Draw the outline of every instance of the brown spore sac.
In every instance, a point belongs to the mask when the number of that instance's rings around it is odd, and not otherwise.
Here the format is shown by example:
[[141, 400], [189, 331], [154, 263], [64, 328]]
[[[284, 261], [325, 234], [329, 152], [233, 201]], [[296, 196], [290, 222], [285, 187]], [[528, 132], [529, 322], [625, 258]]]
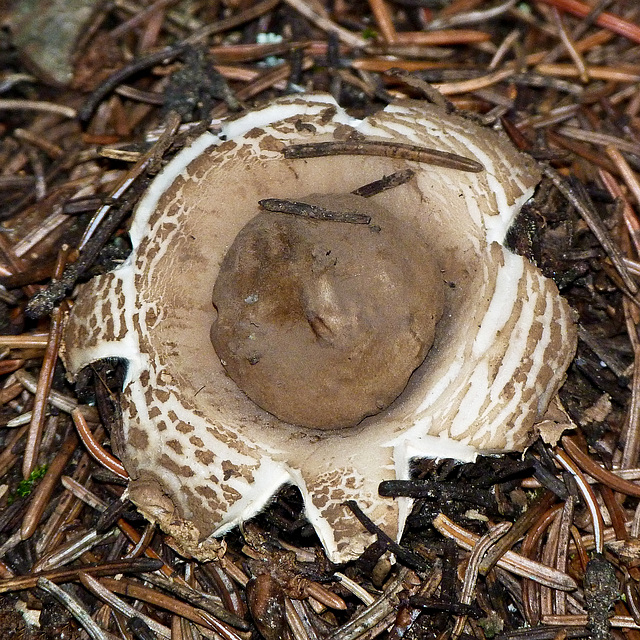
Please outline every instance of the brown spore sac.
[[442, 277], [424, 237], [406, 222], [368, 200], [351, 194], [312, 195], [297, 200], [331, 210], [363, 213], [372, 217], [369, 225], [309, 219], [293, 215], [259, 212], [238, 234], [224, 258], [213, 291], [213, 304], [217, 313], [211, 329], [211, 341], [229, 376], [254, 403], [285, 422], [319, 430], [350, 427], [388, 407], [403, 391], [413, 371], [422, 363], [434, 340], [435, 328], [442, 312], [444, 298]]

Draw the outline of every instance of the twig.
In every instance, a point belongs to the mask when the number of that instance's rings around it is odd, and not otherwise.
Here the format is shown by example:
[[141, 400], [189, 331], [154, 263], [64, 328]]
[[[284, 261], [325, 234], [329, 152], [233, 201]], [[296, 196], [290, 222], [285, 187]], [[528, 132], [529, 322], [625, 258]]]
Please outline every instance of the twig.
[[385, 43], [392, 44], [396, 41], [397, 32], [393, 23], [391, 12], [385, 0], [369, 0], [369, 4], [378, 28]]
[[270, 212], [284, 213], [315, 220], [328, 221], [343, 223], [360, 224], [369, 224], [372, 218], [365, 214], [347, 211], [332, 211], [319, 206], [297, 201], [273, 198], [261, 199], [258, 204], [264, 209]]
[[424, 571], [427, 570], [428, 566], [425, 560], [416, 554], [406, 549], [393, 540], [370, 520], [354, 500], [348, 500], [343, 504], [350, 509], [358, 520], [365, 528], [370, 533], [378, 536], [378, 540], [387, 548], [396, 555], [399, 560], [412, 568]]
[[47, 404], [47, 396], [49, 395], [58, 354], [63, 325], [62, 321], [66, 310], [66, 305], [62, 305], [53, 311], [52, 315], [48, 342], [41, 368], [35, 395], [31, 421], [23, 461], [22, 472], [25, 479], [29, 477], [37, 463]]
[[[171, 144], [172, 138], [176, 131], [180, 123], [180, 117], [174, 112], [170, 112], [166, 118], [165, 127], [163, 132], [155, 143], [123, 177], [109, 195], [110, 200], [116, 200], [122, 196], [129, 188], [135, 179], [139, 177], [152, 163], [158, 160]], [[109, 203], [100, 208], [93, 217], [86, 230], [78, 246], [79, 251], [83, 250], [96, 229], [100, 224], [110, 209], [112, 205]]]
[[196, 44], [212, 35], [233, 29], [245, 23], [253, 20], [267, 13], [279, 5], [281, 0], [262, 0], [233, 15], [218, 21], [213, 22], [198, 29], [184, 40], [186, 44]]
[[435, 31], [405, 32], [397, 32], [394, 44], [403, 45], [436, 46], [478, 43], [491, 40], [491, 34], [487, 32], [483, 31], [467, 29], [443, 29]]
[[115, 637], [109, 633], [104, 631], [95, 623], [90, 614], [79, 600], [56, 585], [45, 577], [40, 577], [37, 582], [37, 586], [50, 594], [58, 600], [76, 619], [93, 640], [110, 640]]
[[[47, 402], [56, 408], [66, 413], [70, 413], [77, 408], [87, 421], [95, 423], [99, 421], [99, 417], [96, 408], [88, 405], [79, 405], [76, 399], [55, 390], [51, 389], [47, 397]], [[15, 372], [15, 376], [22, 386], [30, 392], [35, 394], [37, 390], [37, 382], [36, 378], [23, 369]]]
[[604, 521], [595, 494], [577, 465], [569, 457], [565, 452], [560, 449], [556, 448], [554, 452], [554, 456], [561, 466], [573, 476], [588, 508], [592, 519], [596, 552], [602, 553], [604, 548], [604, 539], [603, 535]]
[[609, 157], [615, 164], [637, 203], [640, 205], [640, 183], [629, 165], [618, 149], [611, 145], [606, 147], [606, 152]]
[[42, 516], [55, 487], [67, 463], [73, 454], [78, 444], [78, 439], [73, 432], [65, 441], [62, 445], [57, 455], [49, 466], [43, 479], [41, 480], [33, 494], [31, 502], [22, 522], [20, 533], [22, 540], [26, 540], [32, 536], [36, 529]]
[[[479, 538], [473, 547], [469, 559], [465, 573], [460, 599], [460, 603], [464, 605], [470, 605], [477, 580], [479, 566], [484, 556], [491, 546], [511, 528], [511, 523], [504, 522], [495, 526], [491, 531]], [[467, 615], [461, 615], [456, 618], [454, 627], [451, 633], [452, 640], [458, 640], [464, 629], [467, 619]]]
[[545, 491], [531, 503], [527, 510], [518, 518], [509, 531], [502, 536], [484, 556], [478, 570], [483, 575], [487, 575], [503, 555], [522, 537], [538, 518], [550, 508], [555, 499], [554, 494], [549, 491]]
[[403, 581], [407, 575], [408, 571], [406, 568], [402, 568], [392, 582], [388, 585], [383, 594], [368, 607], [328, 637], [327, 640], [355, 640], [360, 637], [363, 633], [375, 626], [380, 622], [385, 620], [391, 615], [395, 617], [394, 611], [396, 604], [397, 595], [403, 587]]
[[38, 111], [52, 113], [60, 115], [70, 119], [74, 119], [78, 116], [75, 109], [60, 104], [43, 101], [36, 101], [16, 99], [0, 99], [0, 110], [34, 111]]
[[585, 83], [589, 82], [590, 78], [587, 68], [581, 55], [576, 49], [572, 38], [567, 32], [561, 15], [557, 8], [553, 6], [553, 13], [558, 29], [561, 40], [574, 63], [579, 74], [581, 81]]
[[124, 480], [128, 480], [129, 476], [121, 462], [116, 458], [105, 450], [96, 440], [90, 430], [85, 418], [80, 409], [76, 408], [71, 413], [74, 423], [85, 446], [94, 459], [102, 465]]
[[141, 612], [119, 598], [101, 582], [97, 580], [87, 573], [83, 572], [79, 572], [78, 576], [80, 581], [86, 589], [102, 600], [114, 609], [120, 612], [128, 619], [139, 617], [147, 624], [152, 631], [164, 638], [171, 639], [171, 633], [170, 629]]
[[563, 436], [561, 441], [564, 449], [585, 473], [587, 473], [597, 480], [610, 487], [614, 490], [625, 495], [640, 497], [640, 486], [634, 484], [621, 478], [603, 467], [594, 461], [578, 444], [575, 437], [567, 436]]
[[115, 39], [120, 37], [141, 25], [159, 11], [177, 3], [179, 0], [156, 0], [153, 3], [141, 10], [125, 21], [121, 23], [110, 32], [110, 36]]
[[409, 181], [416, 174], [411, 168], [393, 173], [382, 178], [362, 186], [352, 191], [351, 193], [366, 198], [371, 197], [388, 190], [402, 185]]
[[501, 3], [487, 9], [464, 12], [442, 18], [435, 19], [429, 22], [426, 27], [429, 30], [437, 30], [480, 23], [499, 16], [506, 12], [515, 5], [516, 0], [506, 0]]
[[633, 379], [631, 394], [631, 400], [628, 406], [624, 432], [625, 438], [622, 456], [620, 463], [623, 468], [633, 467], [637, 465], [640, 448], [640, 341], [638, 333], [636, 317], [629, 298], [625, 297], [622, 302], [627, 332], [634, 352]]
[[72, 539], [57, 548], [55, 551], [43, 556], [33, 565], [33, 573], [40, 573], [61, 567], [72, 562], [95, 546], [101, 544], [112, 542], [115, 537], [121, 533], [115, 529], [103, 534], [98, 534], [96, 530], [92, 529], [78, 537]]
[[340, 572], [335, 572], [334, 575], [340, 582], [344, 588], [360, 599], [366, 606], [372, 605], [375, 601], [375, 597], [372, 595], [361, 586]]
[[128, 78], [136, 74], [161, 62], [168, 62], [172, 60], [182, 53], [188, 46], [185, 42], [173, 47], [168, 47], [139, 58], [128, 65], [119, 70], [114, 73], [93, 92], [77, 115], [81, 123], [88, 123], [99, 103], [114, 90], [117, 86], [121, 84]]
[[565, 125], [557, 129], [557, 133], [575, 139], [607, 147], [611, 146], [618, 150], [626, 151], [640, 156], [640, 144], [614, 136], [577, 127]]
[[158, 570], [163, 562], [159, 560], [145, 558], [131, 561], [124, 561], [106, 562], [99, 565], [84, 565], [67, 569], [57, 569], [42, 573], [22, 576], [0, 580], [0, 593], [4, 593], [34, 588], [39, 578], [44, 577], [57, 583], [77, 580], [79, 572], [84, 572], [96, 576], [116, 575], [120, 573], [144, 573]]
[[480, 172], [484, 170], [482, 164], [474, 160], [452, 153], [409, 144], [381, 141], [333, 141], [325, 142], [292, 145], [281, 151], [286, 159], [299, 159], [338, 155], [358, 155], [384, 157], [424, 163], [442, 167], [472, 172]]
[[[595, 18], [595, 23], [600, 27], [608, 29], [637, 43], [640, 43], [640, 27], [608, 12], [603, 12]], [[592, 7], [578, 0], [536, 0], [539, 2], [554, 6], [561, 10], [566, 11], [582, 18], [586, 17], [592, 12]]]
[[[638, 82], [640, 79], [640, 74], [632, 71], [625, 71], [624, 68], [616, 67], [589, 66], [589, 74], [591, 78], [595, 79], [625, 82]], [[567, 77], [580, 77], [580, 71], [574, 65], [568, 64], [543, 64], [535, 65], [535, 70], [540, 74], [545, 75]]]
[[286, 3], [301, 14], [316, 26], [324, 31], [336, 33], [340, 41], [351, 47], [358, 48], [363, 48], [367, 43], [365, 39], [342, 27], [332, 21], [324, 15], [321, 15], [314, 10], [310, 2], [303, 0], [285, 0]]
[[444, 95], [451, 95], [468, 93], [494, 85], [515, 75], [515, 69], [503, 69], [480, 77], [469, 80], [465, 80], [457, 82], [434, 84], [434, 87]]
[[233, 629], [204, 612], [154, 590], [127, 580], [117, 580], [109, 578], [103, 578], [100, 583], [105, 587], [116, 593], [129, 596], [155, 605], [182, 616], [216, 632], [226, 640], [242, 640]]
[[49, 343], [49, 334], [35, 334], [7, 335], [0, 335], [0, 346], [6, 346], [12, 348], [45, 348]]
[[[549, 587], [569, 591], [577, 588], [575, 581], [568, 575], [529, 559], [512, 551], [507, 551], [497, 564], [501, 568]], [[458, 545], [465, 549], [470, 550], [476, 543], [479, 537], [451, 521], [451, 520], [441, 513], [433, 520], [433, 525], [442, 535], [455, 540]]]
[[146, 581], [156, 585], [181, 597], [190, 602], [195, 606], [207, 611], [224, 622], [234, 627], [244, 631], [248, 630], [250, 627], [249, 623], [242, 619], [241, 617], [226, 609], [221, 605], [218, 597], [197, 590], [182, 581], [177, 581], [172, 578], [168, 578], [158, 573], [146, 574], [142, 576]]

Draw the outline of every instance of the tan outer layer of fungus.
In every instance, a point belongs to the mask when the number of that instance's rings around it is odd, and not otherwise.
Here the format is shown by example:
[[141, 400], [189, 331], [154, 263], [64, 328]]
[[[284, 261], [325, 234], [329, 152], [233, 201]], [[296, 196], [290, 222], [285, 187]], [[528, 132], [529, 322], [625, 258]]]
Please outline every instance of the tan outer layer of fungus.
[[[395, 539], [401, 534], [411, 503], [409, 499], [391, 500], [377, 495], [381, 480], [408, 478], [411, 458], [440, 456], [469, 460], [477, 453], [521, 449], [529, 443], [572, 358], [577, 340], [570, 310], [553, 283], [526, 260], [501, 246], [510, 224], [539, 181], [540, 172], [532, 160], [516, 151], [505, 137], [431, 105], [409, 102], [392, 105], [362, 121], [351, 118], [326, 94], [283, 98], [222, 125], [222, 137], [206, 133], [183, 151], [159, 174], [138, 207], [131, 228], [133, 253], [122, 267], [81, 286], [65, 331], [66, 364], [71, 374], [101, 357], [120, 357], [129, 363], [122, 400], [123, 426], [118, 453], [131, 477], [129, 496], [147, 517], [158, 522], [186, 552], [202, 559], [213, 556], [217, 536], [259, 512], [283, 483], [294, 483], [302, 493], [307, 514], [332, 561], [344, 562], [357, 556], [373, 540], [342, 503], [354, 498], [367, 515]], [[371, 198], [410, 223], [429, 245], [439, 265], [445, 286], [445, 311], [437, 326], [435, 343], [399, 398], [383, 411], [348, 429], [321, 431], [285, 424], [253, 403], [225, 373], [208, 337], [213, 317], [211, 294], [222, 260], [240, 230], [256, 212], [254, 204], [265, 198], [299, 199], [311, 193], [345, 193], [407, 167], [417, 172], [412, 181]], [[281, 151], [290, 144], [339, 140], [352, 135], [449, 151], [481, 162], [485, 169], [477, 174], [395, 158], [342, 156], [287, 160]]]

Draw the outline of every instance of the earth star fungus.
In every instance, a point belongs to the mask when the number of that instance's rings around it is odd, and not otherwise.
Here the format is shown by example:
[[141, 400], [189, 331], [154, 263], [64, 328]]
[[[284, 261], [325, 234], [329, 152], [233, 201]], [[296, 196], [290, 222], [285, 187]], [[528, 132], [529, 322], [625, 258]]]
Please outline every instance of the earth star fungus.
[[[327, 95], [288, 96], [223, 123], [220, 134], [205, 133], [176, 156], [155, 179], [138, 206], [130, 229], [133, 251], [123, 266], [80, 287], [65, 330], [65, 360], [70, 374], [105, 356], [124, 359], [128, 366], [122, 397], [122, 429], [116, 449], [130, 475], [129, 496], [142, 512], [171, 534], [184, 551], [204, 560], [215, 552], [215, 538], [259, 512], [285, 482], [300, 488], [307, 513], [332, 561], [341, 562], [356, 557], [373, 539], [343, 503], [352, 500], [392, 537], [400, 536], [412, 501], [379, 497], [378, 486], [382, 480], [407, 479], [412, 457], [437, 456], [471, 460], [476, 453], [522, 449], [531, 441], [575, 351], [576, 333], [569, 307], [550, 280], [526, 259], [504, 248], [506, 232], [541, 178], [536, 162], [517, 151], [503, 135], [431, 104], [402, 101], [362, 120], [353, 119]], [[382, 191], [369, 183], [393, 181], [398, 185]]]

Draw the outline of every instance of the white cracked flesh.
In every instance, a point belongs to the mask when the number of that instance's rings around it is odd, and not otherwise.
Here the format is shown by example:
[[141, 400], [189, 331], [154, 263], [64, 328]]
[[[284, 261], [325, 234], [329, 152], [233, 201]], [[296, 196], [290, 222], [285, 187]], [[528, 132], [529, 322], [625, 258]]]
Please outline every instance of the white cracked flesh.
[[[81, 286], [65, 332], [66, 364], [72, 375], [96, 359], [118, 356], [129, 363], [123, 394], [122, 459], [131, 477], [130, 496], [142, 512], [170, 533], [187, 553], [205, 559], [216, 549], [214, 538], [258, 513], [285, 482], [295, 484], [302, 493], [306, 511], [332, 561], [341, 562], [357, 557], [372, 539], [342, 503], [351, 498], [394, 539], [400, 537], [411, 502], [379, 497], [378, 484], [385, 479], [408, 479], [410, 459], [424, 455], [471, 460], [477, 453], [521, 449], [529, 443], [547, 406], [560, 385], [575, 349], [575, 332], [569, 307], [552, 284], [531, 263], [502, 247], [508, 227], [541, 178], [537, 167], [499, 134], [423, 103], [400, 103], [361, 121], [350, 117], [327, 95], [284, 98], [224, 124], [220, 138], [207, 132], [167, 164], [138, 206], [131, 226], [132, 254], [122, 267]], [[406, 167], [417, 172], [411, 182], [373, 197], [379, 204], [404, 216], [433, 248], [447, 286], [447, 311], [438, 325], [435, 344], [401, 396], [388, 409], [350, 429], [319, 432], [285, 424], [252, 403], [226, 375], [208, 339], [212, 318], [211, 293], [221, 260], [238, 232], [256, 212], [256, 202], [264, 198], [300, 198], [309, 193], [346, 192]], [[399, 159], [346, 156], [285, 161], [280, 150], [289, 144], [335, 140], [355, 131], [368, 137], [435, 148], [479, 160], [486, 170], [472, 174]]]

